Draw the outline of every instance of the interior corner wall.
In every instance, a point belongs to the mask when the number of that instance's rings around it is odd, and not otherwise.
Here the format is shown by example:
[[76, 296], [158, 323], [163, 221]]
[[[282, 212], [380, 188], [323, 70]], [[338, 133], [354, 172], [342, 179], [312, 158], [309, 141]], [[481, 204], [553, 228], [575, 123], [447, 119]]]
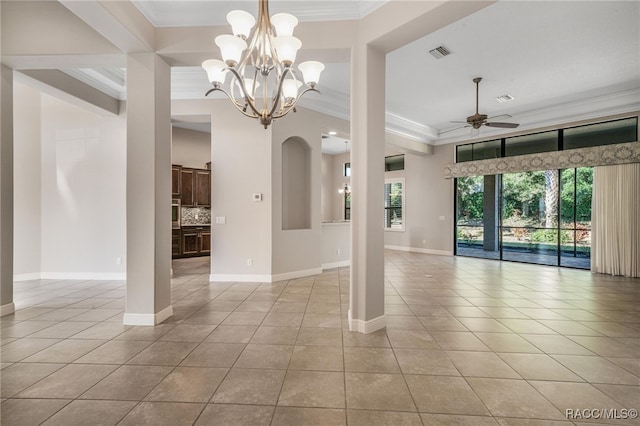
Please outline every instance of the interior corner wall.
[[321, 192], [321, 221], [329, 221], [333, 220], [333, 208], [334, 198], [335, 198], [331, 192], [333, 185], [333, 155], [327, 154], [322, 154], [321, 173], [322, 177]]
[[[99, 114], [42, 93], [41, 120], [42, 124], [41, 203], [42, 218], [41, 225], [41, 271], [44, 278], [125, 279], [126, 272], [126, 115]], [[22, 164], [17, 167], [38, 167], [31, 164]], [[153, 206], [149, 206], [149, 215], [154, 215]]]
[[206, 163], [211, 161], [211, 134], [204, 132], [172, 126], [172, 163], [186, 167], [204, 169], [206, 168]]
[[454, 146], [453, 144], [435, 146], [433, 155], [426, 156], [410, 154], [405, 154], [405, 171], [385, 172], [385, 178], [405, 177], [405, 231], [385, 231], [385, 246], [412, 251], [418, 251], [437, 254], [453, 254], [453, 179], [444, 179], [444, 167], [451, 162]]
[[40, 278], [41, 266], [41, 113], [41, 96], [39, 91], [21, 83], [14, 82], [14, 220], [14, 281], [20, 281]]
[[[242, 115], [226, 99], [172, 100], [172, 115], [210, 115], [212, 124], [211, 147], [212, 170], [211, 175], [212, 184], [211, 265], [211, 279], [215, 281], [258, 281], [270, 279], [271, 273], [271, 206], [273, 202], [271, 190], [271, 128], [266, 130], [256, 121]], [[225, 217], [226, 224], [216, 224], [215, 217]], [[262, 201], [252, 201], [255, 193], [263, 194]]]
[[[304, 108], [298, 108], [297, 112], [288, 115], [273, 124], [272, 166], [273, 174], [273, 218], [272, 222], [273, 234], [273, 276], [302, 276], [320, 272], [322, 265], [321, 193], [322, 189], [322, 134], [333, 128], [338, 131], [346, 131], [349, 122]], [[311, 150], [311, 229], [282, 230], [282, 143], [290, 137], [300, 137], [308, 143]]]

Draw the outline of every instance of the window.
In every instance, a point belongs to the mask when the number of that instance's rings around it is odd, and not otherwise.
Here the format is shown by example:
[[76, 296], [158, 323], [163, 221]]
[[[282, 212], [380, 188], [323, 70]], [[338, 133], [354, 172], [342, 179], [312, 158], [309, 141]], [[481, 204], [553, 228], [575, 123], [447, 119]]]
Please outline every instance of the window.
[[384, 193], [385, 205], [385, 214], [384, 218], [385, 222], [385, 230], [405, 231], [405, 223], [403, 214], [404, 212], [404, 178], [401, 179], [390, 179], [385, 181]]
[[556, 151], [558, 150], [558, 131], [552, 131], [550, 132], [539, 133], [509, 138], [507, 138], [505, 142], [505, 157], [530, 154], [545, 152]]
[[566, 129], [564, 131], [564, 142], [563, 140], [564, 149], [569, 149], [629, 142], [633, 142], [637, 140], [637, 118], [630, 118], [610, 122], [594, 124]]
[[404, 155], [396, 155], [392, 156], [385, 157], [385, 172], [393, 171], [404, 170]]
[[632, 117], [612, 121], [588, 124], [575, 127], [513, 137], [466, 144], [456, 146], [456, 163], [479, 160], [572, 149], [622, 143], [633, 142], [637, 140], [638, 117]]
[[343, 170], [343, 176], [345, 177], [349, 177], [351, 169], [350, 162], [346, 162], [348, 163], [344, 163]]
[[456, 161], [457, 163], [476, 160], [481, 160], [501, 157], [502, 141], [498, 138], [497, 140], [493, 140], [456, 146]]
[[491, 176], [474, 176], [458, 178], [456, 182], [456, 255], [590, 269], [591, 240], [591, 211], [593, 167], [582, 167], [574, 169], [532, 171]]
[[344, 220], [350, 220], [350, 213], [351, 197], [351, 193], [349, 192], [345, 192], [344, 195]]

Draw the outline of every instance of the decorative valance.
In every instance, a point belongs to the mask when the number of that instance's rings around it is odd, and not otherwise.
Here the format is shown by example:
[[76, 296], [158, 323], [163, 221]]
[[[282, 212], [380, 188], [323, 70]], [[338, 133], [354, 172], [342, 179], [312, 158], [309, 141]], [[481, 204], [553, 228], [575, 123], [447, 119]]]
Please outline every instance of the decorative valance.
[[459, 177], [502, 174], [506, 173], [574, 168], [581, 167], [640, 163], [640, 142], [626, 143], [548, 152], [484, 160], [480, 160], [451, 164], [445, 166], [445, 178], [449, 179]]

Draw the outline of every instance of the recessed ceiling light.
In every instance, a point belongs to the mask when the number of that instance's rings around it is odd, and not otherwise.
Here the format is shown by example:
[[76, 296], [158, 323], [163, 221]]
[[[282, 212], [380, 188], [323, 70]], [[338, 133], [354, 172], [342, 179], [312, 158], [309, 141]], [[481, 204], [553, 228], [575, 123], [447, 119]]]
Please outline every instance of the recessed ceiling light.
[[495, 98], [501, 103], [509, 102], [510, 101], [514, 100], [514, 97], [508, 94], [504, 94], [506, 95], [499, 96]]
[[328, 135], [334, 136], [338, 133], [335, 131], [331, 131], [327, 133], [330, 134]]

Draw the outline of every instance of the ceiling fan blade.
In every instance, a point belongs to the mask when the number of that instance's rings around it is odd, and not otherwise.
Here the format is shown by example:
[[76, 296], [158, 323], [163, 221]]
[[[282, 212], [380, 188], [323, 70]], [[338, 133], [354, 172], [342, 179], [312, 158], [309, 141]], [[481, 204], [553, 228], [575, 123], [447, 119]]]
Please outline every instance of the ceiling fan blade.
[[512, 118], [512, 116], [508, 114], [501, 114], [496, 116], [488, 117], [488, 120], [491, 120], [499, 118]]
[[486, 122], [488, 123], [484, 123], [484, 125], [489, 127], [504, 128], [515, 128], [519, 126], [519, 124], [517, 123], [496, 122], [495, 122]]
[[470, 127], [472, 126], [467, 125], [465, 126], [458, 127], [450, 129], [449, 129], [442, 131], [441, 131], [437, 134], [440, 135], [447, 133], [464, 128]]
[[468, 123], [465, 121], [450, 121], [450, 123], [466, 124]]

